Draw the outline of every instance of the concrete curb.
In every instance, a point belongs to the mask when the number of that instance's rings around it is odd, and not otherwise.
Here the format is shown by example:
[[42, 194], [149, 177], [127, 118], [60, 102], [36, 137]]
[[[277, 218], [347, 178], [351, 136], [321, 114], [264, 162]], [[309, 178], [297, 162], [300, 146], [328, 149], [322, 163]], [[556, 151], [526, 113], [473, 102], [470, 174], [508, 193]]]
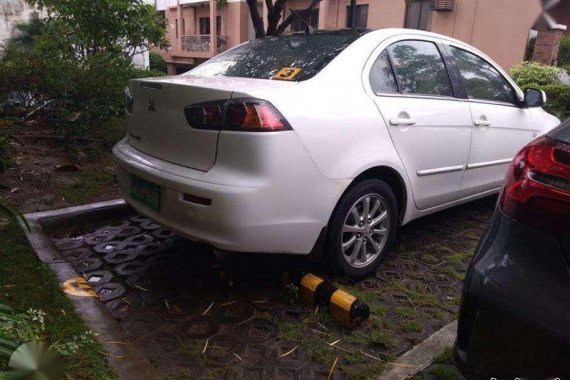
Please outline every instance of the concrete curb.
[[379, 380], [401, 380], [409, 378], [429, 366], [432, 362], [434, 358], [443, 353], [445, 349], [453, 345], [456, 337], [457, 329], [457, 319], [444, 327], [429, 337], [424, 341], [397, 359], [395, 363], [391, 369], [385, 372], [376, 379]]
[[[119, 217], [129, 212], [129, 208], [123, 200], [112, 200], [114, 201], [103, 202], [51, 211], [27, 214], [25, 216], [30, 225], [31, 231], [26, 230], [26, 235], [40, 260], [48, 265], [54, 272], [61, 284], [70, 278], [81, 277], [69, 262], [65, 261], [61, 256], [46, 233], [46, 231], [87, 222], [93, 222], [114, 216]], [[110, 365], [114, 368], [121, 379], [130, 380], [149, 379], [153, 380], [162, 378], [157, 370], [135, 345], [130, 340], [120, 327], [118, 323], [109, 313], [99, 298], [67, 296], [71, 299], [75, 309], [91, 330], [97, 334], [99, 342], [103, 345], [105, 352], [109, 354], [106, 358]], [[126, 344], [108, 344], [104, 342], [122, 342]]]

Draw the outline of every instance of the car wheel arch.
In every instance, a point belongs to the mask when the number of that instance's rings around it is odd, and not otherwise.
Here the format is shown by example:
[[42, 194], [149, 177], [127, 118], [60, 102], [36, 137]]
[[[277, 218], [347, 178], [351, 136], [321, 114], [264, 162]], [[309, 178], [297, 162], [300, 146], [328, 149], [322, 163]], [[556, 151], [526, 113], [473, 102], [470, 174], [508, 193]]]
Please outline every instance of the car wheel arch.
[[376, 179], [384, 181], [391, 187], [395, 194], [399, 213], [398, 218], [400, 223], [402, 222], [405, 214], [408, 203], [407, 187], [403, 177], [396, 169], [388, 166], [374, 166], [369, 168], [368, 168], [357, 175], [350, 183], [343, 192], [337, 201], [337, 205], [340, 200], [352, 187], [361, 182], [368, 179]]

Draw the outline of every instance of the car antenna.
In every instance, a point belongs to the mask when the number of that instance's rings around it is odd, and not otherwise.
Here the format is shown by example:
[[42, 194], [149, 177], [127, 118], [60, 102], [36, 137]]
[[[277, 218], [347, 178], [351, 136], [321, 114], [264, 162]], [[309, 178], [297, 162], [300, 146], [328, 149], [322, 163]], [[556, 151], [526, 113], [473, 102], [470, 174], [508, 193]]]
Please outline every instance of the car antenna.
[[298, 12], [290, 8], [289, 8], [292, 13], [305, 25], [305, 32], [307, 35], [312, 34], [315, 32], [315, 29], [308, 24]]

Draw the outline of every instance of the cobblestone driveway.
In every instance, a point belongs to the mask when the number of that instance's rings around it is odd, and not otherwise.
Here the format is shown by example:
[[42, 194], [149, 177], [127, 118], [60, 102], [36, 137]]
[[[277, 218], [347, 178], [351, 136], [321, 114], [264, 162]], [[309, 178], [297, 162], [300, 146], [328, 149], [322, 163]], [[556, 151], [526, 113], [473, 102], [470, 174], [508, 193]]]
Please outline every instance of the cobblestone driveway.
[[[248, 255], [217, 257], [206, 248], [181, 239], [166, 229], [138, 215], [72, 230], [59, 231], [51, 237], [61, 253], [95, 288], [101, 300], [131, 338], [168, 379], [220, 378], [227, 379], [326, 379], [335, 361], [336, 368], [331, 378], [365, 379], [379, 374], [386, 364], [452, 320], [457, 311], [462, 280], [471, 256], [492, 212], [495, 197], [459, 207], [418, 220], [401, 229], [396, 246], [374, 276], [356, 283], [344, 278], [336, 278], [306, 259], [298, 257]], [[281, 273], [289, 268], [302, 268], [313, 271], [370, 304], [371, 319], [361, 327], [351, 330], [337, 324], [326, 310], [299, 303], [295, 289], [283, 290], [278, 286]]]

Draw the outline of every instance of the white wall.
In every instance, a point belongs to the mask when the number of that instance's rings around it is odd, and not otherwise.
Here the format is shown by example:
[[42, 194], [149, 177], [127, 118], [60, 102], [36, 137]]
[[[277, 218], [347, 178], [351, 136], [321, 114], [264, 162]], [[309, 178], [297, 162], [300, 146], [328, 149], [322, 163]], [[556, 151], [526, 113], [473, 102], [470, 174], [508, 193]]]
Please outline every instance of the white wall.
[[28, 20], [30, 15], [34, 10], [34, 9], [28, 5], [24, 0], [0, 0], [0, 44], [12, 36], [13, 29], [16, 23], [26, 21]]

